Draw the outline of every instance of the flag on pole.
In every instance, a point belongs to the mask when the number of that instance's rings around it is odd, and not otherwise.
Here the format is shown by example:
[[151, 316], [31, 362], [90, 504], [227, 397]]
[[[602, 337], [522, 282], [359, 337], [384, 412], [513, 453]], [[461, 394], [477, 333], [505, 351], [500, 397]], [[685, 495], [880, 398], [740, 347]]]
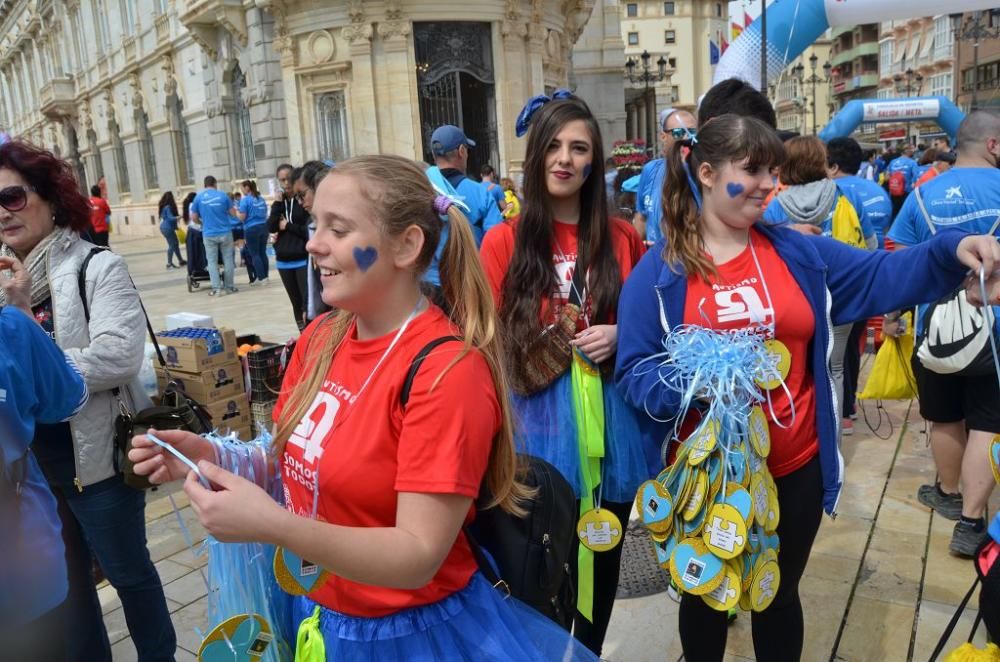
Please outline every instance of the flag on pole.
[[721, 53], [725, 53], [729, 45], [727, 41], [726, 41], [724, 37], [721, 37]]
[[734, 40], [738, 38], [744, 29], [742, 25], [738, 23], [734, 22], [731, 25], [731, 29], [732, 39]]
[[720, 52], [719, 48], [713, 40], [709, 40], [710, 61], [710, 65], [714, 65], [718, 64], [720, 57]]

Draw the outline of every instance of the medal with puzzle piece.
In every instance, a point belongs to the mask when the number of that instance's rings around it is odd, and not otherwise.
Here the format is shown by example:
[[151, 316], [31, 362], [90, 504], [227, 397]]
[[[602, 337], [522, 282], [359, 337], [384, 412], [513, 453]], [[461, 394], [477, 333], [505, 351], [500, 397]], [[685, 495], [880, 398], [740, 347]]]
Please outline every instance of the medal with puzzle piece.
[[768, 608], [773, 601], [780, 585], [780, 570], [776, 561], [765, 554], [758, 559], [750, 587], [751, 603], [752, 610], [760, 612]]
[[614, 513], [607, 509], [598, 508], [585, 512], [578, 522], [577, 529], [578, 536], [582, 545], [595, 552], [606, 552], [616, 547], [622, 540], [623, 530], [620, 520]]
[[989, 456], [994, 477], [996, 482], [1000, 485], [1000, 435], [995, 435], [990, 443], [989, 452]]
[[770, 533], [775, 533], [780, 519], [780, 512], [776, 486], [770, 474], [766, 472], [765, 479], [767, 486], [767, 516], [766, 520], [763, 524], [765, 532]]
[[270, 627], [262, 616], [255, 614], [242, 614], [228, 619], [211, 630], [201, 643], [197, 656], [198, 662], [256, 662], [260, 660], [273, 639]]
[[641, 523], [653, 533], [664, 534], [668, 533], [672, 529], [674, 509], [670, 494], [661, 484], [655, 481], [646, 481], [640, 487], [637, 493], [635, 505]]
[[700, 467], [693, 470], [693, 481], [694, 485], [689, 498], [685, 504], [682, 512], [682, 516], [685, 521], [691, 521], [697, 517], [706, 503], [708, 491], [708, 482], [707, 473]]
[[751, 477], [750, 493], [754, 507], [754, 519], [763, 525], [766, 524], [769, 510], [769, 494], [767, 482], [763, 472], [753, 473]]
[[766, 459], [769, 455], [771, 445], [769, 428], [767, 418], [762, 408], [759, 405], [752, 408], [748, 422], [748, 433], [752, 447], [760, 457]]
[[688, 455], [688, 463], [695, 467], [705, 461], [717, 446], [720, 428], [720, 424], [717, 420], [711, 419], [703, 422], [685, 443], [690, 445], [691, 450]]
[[676, 546], [671, 556], [670, 571], [676, 585], [686, 592], [696, 595], [702, 595], [715, 589], [723, 579], [723, 561], [710, 552], [701, 539], [697, 538], [686, 538]]
[[731, 559], [741, 554], [746, 546], [747, 532], [745, 521], [737, 509], [730, 505], [724, 504], [715, 504], [710, 508], [702, 535], [706, 545], [711, 552], [723, 559]]
[[316, 564], [302, 558], [282, 546], [276, 549], [273, 561], [273, 569], [277, 583], [287, 593], [297, 596], [309, 594], [324, 584], [330, 578], [330, 573]]
[[729, 563], [725, 563], [723, 571], [723, 579], [716, 588], [702, 596], [703, 601], [710, 607], [718, 611], [727, 611], [737, 606], [742, 592], [741, 582], [739, 572]]
[[791, 354], [787, 347], [782, 341], [775, 339], [769, 339], [764, 342], [765, 347], [770, 354], [777, 357], [777, 363], [776, 367], [777, 375], [769, 375], [757, 378], [756, 383], [764, 390], [772, 390], [777, 388], [784, 382], [788, 375], [791, 361]]

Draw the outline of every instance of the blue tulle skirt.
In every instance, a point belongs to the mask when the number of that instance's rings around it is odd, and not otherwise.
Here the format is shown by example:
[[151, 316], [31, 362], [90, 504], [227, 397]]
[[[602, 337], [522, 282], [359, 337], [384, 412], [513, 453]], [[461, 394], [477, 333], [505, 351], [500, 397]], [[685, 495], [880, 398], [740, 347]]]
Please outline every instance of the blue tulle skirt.
[[[534, 610], [513, 598], [506, 599], [480, 575], [475, 573], [466, 588], [436, 603], [405, 610], [389, 616], [377, 618], [353, 617], [321, 607], [320, 626], [324, 639], [326, 658], [329, 662], [386, 662], [392, 660], [405, 660], [409, 662], [476, 661], [508, 660], [513, 662], [564, 661], [596, 662], [597, 658], [560, 627]], [[316, 604], [307, 597], [296, 597], [292, 609], [296, 625], [313, 614]]]
[[[540, 457], [555, 466], [573, 487], [576, 497], [580, 497], [580, 465], [576, 421], [572, 401], [572, 377], [568, 370], [547, 388], [530, 396], [512, 396], [516, 417], [515, 437], [518, 451]], [[632, 501], [640, 483], [656, 474], [651, 474], [639, 426], [639, 412], [626, 403], [612, 383], [605, 381], [603, 385], [605, 420], [605, 457], [602, 464], [603, 500], [622, 503]]]

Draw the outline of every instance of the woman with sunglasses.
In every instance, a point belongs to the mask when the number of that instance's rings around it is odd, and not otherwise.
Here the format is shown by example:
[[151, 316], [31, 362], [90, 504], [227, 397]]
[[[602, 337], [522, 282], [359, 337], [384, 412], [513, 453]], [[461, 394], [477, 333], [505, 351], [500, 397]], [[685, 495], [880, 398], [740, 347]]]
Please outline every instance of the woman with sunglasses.
[[[91, 394], [90, 402], [69, 422], [36, 426], [32, 449], [58, 503], [70, 583], [64, 615], [68, 626], [67, 660], [112, 660], [111, 649], [97, 594], [91, 559], [95, 557], [120, 598], [128, 627], [140, 661], [172, 660], [177, 643], [160, 580], [145, 543], [144, 494], [124, 484], [114, 443], [114, 414], [122, 406], [134, 412], [150, 405], [137, 376], [144, 358], [145, 319], [124, 260], [107, 250], [91, 254], [95, 247], [78, 236], [89, 224], [89, 201], [80, 193], [71, 165], [45, 150], [17, 140], [0, 145], [0, 255], [16, 261], [15, 273], [25, 270], [18, 286], [24, 288], [35, 320], [78, 367]], [[0, 305], [8, 304], [8, 290], [0, 290]], [[87, 314], [78, 283], [84, 279]]]

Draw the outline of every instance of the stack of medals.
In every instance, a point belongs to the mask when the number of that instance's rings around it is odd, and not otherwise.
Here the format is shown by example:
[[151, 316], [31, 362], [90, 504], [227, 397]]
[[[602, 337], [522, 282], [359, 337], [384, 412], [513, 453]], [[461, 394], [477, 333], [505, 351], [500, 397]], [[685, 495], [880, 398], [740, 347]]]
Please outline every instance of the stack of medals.
[[[788, 370], [775, 355], [757, 364], [758, 370], [763, 364], [765, 376], [756, 370], [750, 380], [742, 380], [744, 393], [734, 393], [736, 379], [720, 387], [717, 380], [709, 390], [713, 395], [697, 429], [679, 445], [675, 461], [655, 478], [642, 484], [637, 492], [636, 505], [641, 523], [650, 531], [658, 561], [669, 572], [677, 590], [698, 596], [713, 609], [726, 611], [738, 606], [745, 610], [763, 611], [772, 603], [781, 581], [777, 560], [780, 545], [776, 533], [779, 517], [776, 486], [765, 462], [770, 452], [770, 436], [761, 391], [780, 385]], [[752, 345], [752, 349], [773, 353], [771, 342]]]

